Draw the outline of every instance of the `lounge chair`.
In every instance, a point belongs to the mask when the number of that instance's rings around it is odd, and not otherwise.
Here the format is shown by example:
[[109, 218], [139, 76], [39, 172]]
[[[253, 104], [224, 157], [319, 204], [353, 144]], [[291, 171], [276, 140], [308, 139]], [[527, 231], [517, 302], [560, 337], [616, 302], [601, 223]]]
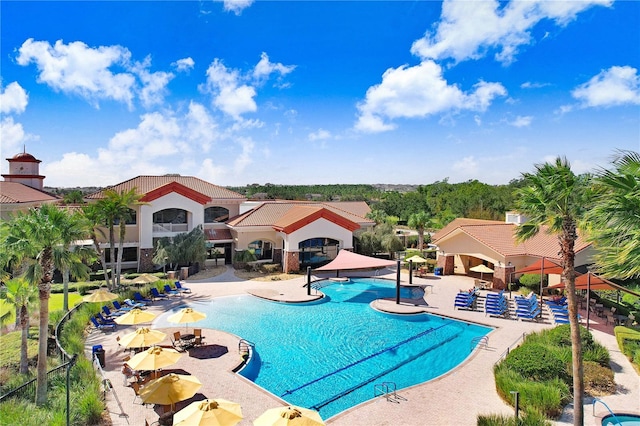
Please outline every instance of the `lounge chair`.
[[179, 292], [175, 290], [174, 290], [167, 284], [165, 284], [164, 287], [164, 293], [171, 296], [178, 296], [179, 294]]
[[160, 300], [164, 299], [168, 297], [166, 294], [160, 294], [156, 287], [152, 287], [150, 291], [153, 299], [160, 299]]
[[146, 308], [146, 304], [142, 303], [136, 303], [129, 299], [125, 299], [124, 302], [127, 306], [133, 309], [134, 308], [142, 309]]
[[121, 306], [119, 302], [117, 301], [113, 301], [114, 308], [123, 313], [125, 313], [131, 310], [133, 308], [126, 306]]
[[149, 299], [143, 297], [140, 292], [135, 292], [134, 294], [134, 298], [135, 302], [140, 303], [145, 303], [143, 304], [149, 303], [153, 303], [153, 300]]
[[103, 331], [107, 330], [111, 331], [115, 331], [115, 330], [117, 326], [115, 323], [111, 324], [100, 324], [94, 317], [90, 317], [90, 319], [96, 329], [99, 330]]
[[473, 310], [475, 307], [476, 297], [475, 293], [461, 292], [458, 293], [454, 302], [454, 307], [460, 309], [468, 309]]
[[113, 319], [104, 317], [99, 311], [95, 316], [99, 323], [104, 324], [115, 324], [115, 322]]
[[174, 283], [176, 287], [176, 291], [177, 290], [181, 292], [184, 292], [191, 293], [191, 289], [189, 288], [183, 287], [179, 281], [177, 281]]
[[120, 316], [124, 314], [125, 312], [114, 311], [112, 312], [106, 305], [102, 307], [102, 309], [107, 318], [111, 318]]

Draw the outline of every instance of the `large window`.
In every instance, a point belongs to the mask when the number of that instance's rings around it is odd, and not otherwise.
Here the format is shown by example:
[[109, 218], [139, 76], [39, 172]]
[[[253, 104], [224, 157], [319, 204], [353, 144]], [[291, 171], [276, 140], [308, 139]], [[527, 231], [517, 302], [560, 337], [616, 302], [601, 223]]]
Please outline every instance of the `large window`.
[[273, 255], [272, 247], [272, 243], [268, 241], [259, 240], [255, 240], [248, 245], [248, 249], [253, 252], [257, 260], [263, 260], [272, 259]]
[[337, 255], [339, 248], [339, 241], [328, 238], [312, 238], [299, 243], [299, 248], [300, 252], [299, 256], [299, 260], [302, 267], [311, 266], [315, 266], [325, 264], [334, 259]]
[[[138, 260], [138, 247], [124, 247], [123, 250], [122, 262], [133, 262]], [[110, 251], [109, 247], [104, 249], [105, 257], [105, 261], [110, 263]], [[115, 248], [115, 254], [117, 260], [118, 248]]]
[[187, 211], [180, 209], [174, 208], [170, 208], [159, 211], [153, 214], [153, 223], [160, 224], [169, 224], [167, 223], [176, 224], [187, 224]]
[[217, 206], [213, 207], [209, 207], [205, 209], [204, 214], [204, 222], [207, 223], [226, 222], [229, 218], [229, 210], [222, 207]]

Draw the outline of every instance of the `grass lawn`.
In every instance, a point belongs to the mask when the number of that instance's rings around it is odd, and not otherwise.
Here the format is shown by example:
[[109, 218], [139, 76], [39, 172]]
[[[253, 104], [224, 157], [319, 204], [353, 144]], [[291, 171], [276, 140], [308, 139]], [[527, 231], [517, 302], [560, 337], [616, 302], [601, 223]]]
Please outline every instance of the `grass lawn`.
[[[15, 309], [4, 300], [0, 299], [0, 316], [9, 311], [9, 315], [7, 320], [2, 323], [6, 324], [11, 324], [15, 322]], [[49, 311], [51, 312], [61, 310], [63, 305], [63, 293], [57, 293], [55, 294], [51, 294], [49, 301]], [[69, 302], [69, 306], [72, 307], [76, 305], [82, 301], [82, 297], [76, 292], [68, 293]], [[32, 313], [38, 311], [38, 302], [36, 301], [31, 307]]]

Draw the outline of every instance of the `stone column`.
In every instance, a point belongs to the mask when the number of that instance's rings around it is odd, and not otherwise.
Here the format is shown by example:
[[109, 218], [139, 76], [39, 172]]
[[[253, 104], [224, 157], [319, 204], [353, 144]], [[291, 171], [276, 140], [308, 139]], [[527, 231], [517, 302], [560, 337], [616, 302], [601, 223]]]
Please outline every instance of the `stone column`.
[[154, 249], [152, 248], [142, 249], [142, 247], [139, 251], [139, 260], [138, 258], [139, 270], [141, 272], [153, 272], [154, 265], [152, 260], [153, 256]]
[[283, 273], [287, 273], [299, 271], [299, 252], [284, 252], [284, 256]]

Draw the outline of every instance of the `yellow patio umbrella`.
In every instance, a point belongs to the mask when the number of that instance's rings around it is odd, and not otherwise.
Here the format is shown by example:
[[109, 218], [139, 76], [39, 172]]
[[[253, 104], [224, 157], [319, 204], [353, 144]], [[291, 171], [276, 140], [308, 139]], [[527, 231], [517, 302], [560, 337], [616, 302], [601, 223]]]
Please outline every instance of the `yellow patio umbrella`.
[[159, 280], [160, 278], [154, 275], [148, 274], [143, 274], [139, 276], [128, 281], [129, 283], [136, 284], [146, 284], [155, 282]]
[[119, 295], [117, 295], [106, 290], [106, 289], [101, 288], [96, 291], [83, 297], [84, 302], [94, 303], [98, 303], [111, 301], [117, 299]]
[[492, 273], [495, 271], [483, 264], [479, 264], [469, 269], [470, 271], [477, 272], [481, 273], [481, 281], [483, 278], [483, 274], [486, 273]]
[[178, 352], [172, 349], [159, 347], [154, 346], [133, 356], [127, 363], [133, 370], [156, 370], [175, 364], [182, 355]]
[[123, 315], [115, 319], [115, 323], [122, 325], [132, 325], [144, 323], [152, 321], [156, 316], [156, 314], [136, 308], [134, 308]]
[[413, 263], [424, 263], [428, 261], [424, 258], [418, 255], [415, 255], [403, 261], [407, 262], [411, 261]]
[[141, 327], [134, 332], [126, 335], [119, 339], [119, 344], [122, 346], [128, 348], [138, 348], [149, 347], [162, 341], [166, 338], [166, 334], [160, 331], [150, 329], [147, 327]]
[[243, 418], [240, 405], [236, 403], [222, 399], [205, 399], [205, 400], [193, 402], [186, 407], [176, 413], [173, 418], [173, 425], [195, 425], [193, 426], [208, 425], [233, 426], [240, 422]]
[[254, 426], [315, 426], [326, 425], [317, 411], [316, 411], [297, 406], [284, 406], [267, 410], [253, 422]]
[[174, 323], [187, 323], [185, 331], [188, 329], [188, 323], [196, 322], [206, 318], [206, 314], [198, 311], [196, 311], [191, 308], [182, 308], [181, 310], [174, 314], [168, 317], [167, 320]]
[[145, 404], [150, 404], [171, 405], [172, 412], [175, 403], [188, 399], [194, 396], [197, 391], [202, 387], [202, 383], [194, 376], [186, 375], [180, 375], [173, 373], [168, 374], [168, 375], [152, 380], [140, 389], [140, 397]]

